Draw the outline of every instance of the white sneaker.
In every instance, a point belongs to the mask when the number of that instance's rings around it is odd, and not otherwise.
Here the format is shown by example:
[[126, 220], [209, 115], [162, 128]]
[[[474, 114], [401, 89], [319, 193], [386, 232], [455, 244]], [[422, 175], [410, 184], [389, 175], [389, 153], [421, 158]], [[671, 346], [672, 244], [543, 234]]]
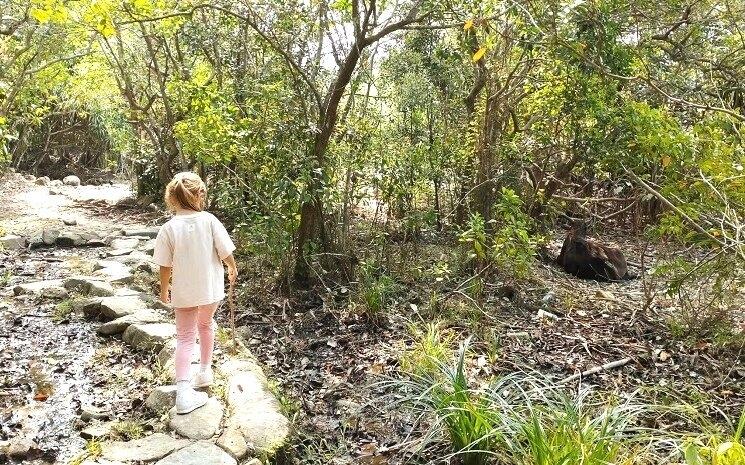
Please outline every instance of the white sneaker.
[[212, 370], [203, 371], [202, 370], [198, 371], [194, 378], [193, 383], [194, 388], [202, 388], [207, 387], [212, 385], [214, 378]]
[[175, 405], [177, 414], [185, 414], [205, 405], [208, 400], [208, 395], [203, 392], [199, 392], [190, 387], [177, 392]]

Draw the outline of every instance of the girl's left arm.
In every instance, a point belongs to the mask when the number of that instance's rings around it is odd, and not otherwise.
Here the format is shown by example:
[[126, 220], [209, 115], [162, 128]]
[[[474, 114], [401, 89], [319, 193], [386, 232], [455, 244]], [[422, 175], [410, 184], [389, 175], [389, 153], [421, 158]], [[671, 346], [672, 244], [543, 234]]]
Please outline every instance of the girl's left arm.
[[160, 300], [164, 303], [170, 303], [170, 296], [169, 292], [172, 267], [160, 266]]

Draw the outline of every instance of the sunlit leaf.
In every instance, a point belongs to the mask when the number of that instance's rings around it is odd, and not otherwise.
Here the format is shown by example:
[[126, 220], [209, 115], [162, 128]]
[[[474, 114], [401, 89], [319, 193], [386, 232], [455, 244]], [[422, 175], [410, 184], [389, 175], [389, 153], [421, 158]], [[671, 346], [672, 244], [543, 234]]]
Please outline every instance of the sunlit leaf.
[[477, 62], [481, 59], [482, 59], [485, 54], [487, 50], [485, 47], [482, 47], [473, 55], [472, 60], [473, 62]]

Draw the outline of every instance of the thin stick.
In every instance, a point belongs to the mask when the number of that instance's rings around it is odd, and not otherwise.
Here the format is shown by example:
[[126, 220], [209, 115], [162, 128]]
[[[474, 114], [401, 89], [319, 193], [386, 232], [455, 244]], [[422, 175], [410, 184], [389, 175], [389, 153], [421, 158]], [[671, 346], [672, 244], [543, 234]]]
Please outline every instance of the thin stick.
[[595, 374], [599, 372], [613, 369], [624, 366], [629, 363], [632, 359], [629, 357], [623, 359], [607, 363], [603, 365], [593, 367], [580, 373], [572, 375], [560, 381], [558, 384], [565, 384], [569, 382]]
[[229, 287], [228, 302], [230, 323], [231, 325], [232, 340], [234, 349], [237, 349], [236, 332], [235, 316], [236, 312], [235, 297], [235, 282], [231, 280]]

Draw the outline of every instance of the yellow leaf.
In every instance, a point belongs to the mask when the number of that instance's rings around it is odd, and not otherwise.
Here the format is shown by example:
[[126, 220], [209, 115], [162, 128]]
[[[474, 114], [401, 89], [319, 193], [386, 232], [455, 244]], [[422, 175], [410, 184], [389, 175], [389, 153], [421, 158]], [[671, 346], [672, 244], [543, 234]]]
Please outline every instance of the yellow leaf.
[[465, 22], [463, 29], [467, 31], [468, 30], [474, 27], [474, 23], [473, 19], [470, 19]]
[[473, 56], [472, 58], [473, 62], [477, 62], [483, 57], [486, 52], [486, 48], [485, 47], [481, 47]]
[[663, 167], [666, 167], [670, 165], [672, 160], [670, 156], [664, 156], [662, 159], [662, 163]]

